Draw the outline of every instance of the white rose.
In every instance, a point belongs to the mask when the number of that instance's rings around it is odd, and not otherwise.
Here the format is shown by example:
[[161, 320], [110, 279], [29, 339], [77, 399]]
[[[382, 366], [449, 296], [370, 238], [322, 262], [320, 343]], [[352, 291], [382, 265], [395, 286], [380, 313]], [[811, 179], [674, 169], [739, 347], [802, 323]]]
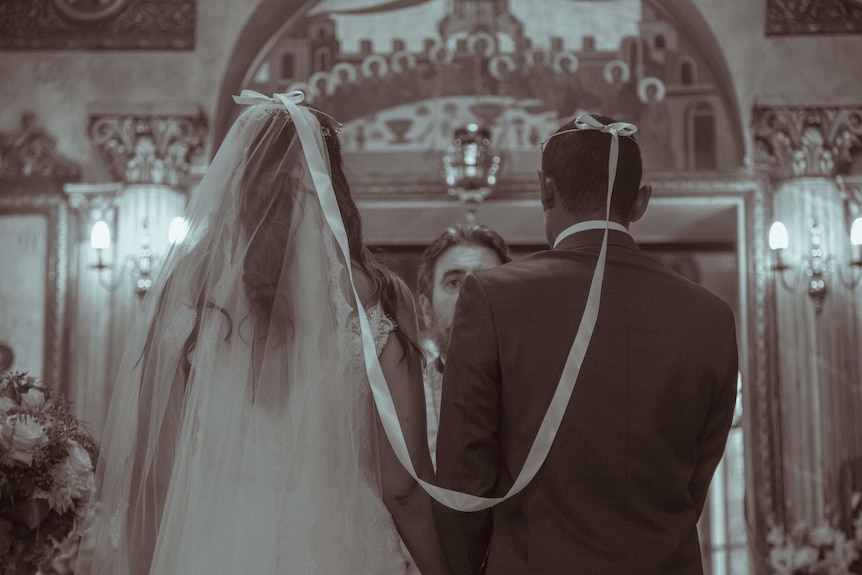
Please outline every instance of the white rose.
[[[11, 416], [6, 420], [7, 425], [11, 423], [14, 425], [14, 429], [11, 444], [12, 451], [11, 455], [12, 459], [23, 463], [28, 466], [32, 464], [33, 456], [29, 451], [44, 440], [44, 429], [42, 424], [38, 423], [35, 419], [28, 417], [21, 417]], [[11, 418], [14, 422], [9, 422]]]
[[92, 461], [87, 451], [76, 441], [69, 441], [70, 445], [67, 460], [68, 465], [73, 472], [78, 475], [82, 475], [91, 471], [92, 469]]
[[41, 407], [45, 402], [45, 395], [43, 391], [37, 388], [31, 388], [27, 393], [22, 395], [21, 400], [22, 406], [34, 409]]
[[15, 401], [8, 397], [0, 397], [0, 413], [6, 413], [12, 409], [18, 407]]

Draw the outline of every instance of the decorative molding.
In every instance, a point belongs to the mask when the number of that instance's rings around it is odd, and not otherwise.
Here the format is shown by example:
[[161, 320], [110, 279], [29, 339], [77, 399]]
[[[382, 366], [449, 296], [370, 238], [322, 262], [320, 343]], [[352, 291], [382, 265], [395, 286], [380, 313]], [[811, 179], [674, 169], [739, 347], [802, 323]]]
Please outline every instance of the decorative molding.
[[194, 50], [197, 19], [197, 0], [6, 0], [0, 3], [0, 49], [40, 50], [45, 49], [152, 49]]
[[22, 115], [19, 130], [11, 135], [0, 134], [0, 179], [20, 180], [34, 178], [48, 178], [60, 181], [74, 181], [79, 179], [81, 170], [76, 164], [60, 155], [57, 150], [55, 138], [49, 134], [40, 126], [33, 113], [27, 112]]
[[753, 115], [753, 130], [755, 145], [755, 161], [768, 169], [773, 177], [780, 179], [800, 177], [832, 177], [845, 174], [853, 161], [854, 155], [862, 151], [862, 105], [837, 107], [755, 107]]
[[766, 0], [766, 36], [773, 36], [828, 34], [862, 33], [862, 1], [858, 0]]
[[147, 107], [123, 111], [104, 104], [95, 104], [90, 106], [89, 134], [91, 141], [107, 155], [115, 177], [126, 184], [137, 183], [148, 183], [165, 185], [177, 188], [186, 187], [186, 179], [191, 170], [193, 160], [201, 155], [204, 149], [207, 132], [206, 120], [198, 105], [170, 106], [170, 109], [151, 109]]
[[[438, 177], [433, 173], [402, 176], [383, 176], [371, 179], [362, 179], [354, 180], [351, 184], [352, 193], [357, 199], [368, 200], [408, 199], [413, 200], [448, 199], [454, 203], [459, 201], [448, 194], [448, 187], [442, 176]], [[512, 177], [499, 181], [494, 187], [488, 199], [519, 199], [528, 196], [538, 198], [538, 179], [534, 178]]]
[[[747, 195], [764, 187], [766, 183], [764, 179], [755, 175], [740, 173], [666, 172], [655, 172], [644, 176], [644, 182], [651, 184], [657, 197], [678, 197], [726, 195]], [[432, 173], [426, 173], [415, 176], [382, 176], [378, 178], [353, 180], [351, 184], [352, 195], [361, 201], [378, 200], [426, 200], [445, 199], [457, 203], [447, 192], [447, 186], [443, 179]], [[539, 199], [538, 181], [535, 174], [507, 174], [500, 179], [485, 202], [501, 200]]]
[[73, 0], [52, 0], [52, 4], [59, 14], [68, 20], [79, 23], [85, 23], [102, 21], [115, 17], [128, 7], [130, 0], [99, 0], [95, 1], [91, 0], [87, 1]]
[[718, 196], [737, 196], [750, 197], [764, 188], [767, 184], [764, 178], [746, 173], [725, 173], [681, 172], [677, 173], [666, 172], [650, 175], [645, 175], [643, 180], [654, 188], [654, 194], [660, 197], [697, 197], [712, 198]]

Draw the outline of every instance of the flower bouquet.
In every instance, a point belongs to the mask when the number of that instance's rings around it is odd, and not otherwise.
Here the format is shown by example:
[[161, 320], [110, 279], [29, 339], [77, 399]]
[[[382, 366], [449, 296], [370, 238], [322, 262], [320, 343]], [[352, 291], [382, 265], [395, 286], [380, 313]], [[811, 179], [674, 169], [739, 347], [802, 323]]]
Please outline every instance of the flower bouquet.
[[99, 447], [81, 427], [71, 412], [70, 404], [61, 397], [53, 397], [50, 389], [25, 373], [15, 372], [0, 375], [0, 572], [6, 575], [56, 571], [51, 565], [60, 558], [74, 554], [90, 511], [95, 488], [94, 467]]
[[[789, 534], [777, 526], [773, 526], [766, 540], [770, 543], [769, 565], [775, 575], [853, 575], [861, 572], [860, 551], [862, 551], [862, 519], [857, 515], [852, 523], [856, 531], [851, 538], [840, 529], [829, 523], [824, 523], [812, 529], [801, 524]], [[859, 498], [858, 493], [853, 499]]]

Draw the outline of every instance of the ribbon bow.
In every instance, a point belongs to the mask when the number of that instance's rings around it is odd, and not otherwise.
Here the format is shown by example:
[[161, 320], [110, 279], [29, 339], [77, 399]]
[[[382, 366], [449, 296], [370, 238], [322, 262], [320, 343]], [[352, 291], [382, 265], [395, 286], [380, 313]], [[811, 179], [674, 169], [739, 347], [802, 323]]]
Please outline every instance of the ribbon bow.
[[576, 128], [581, 129], [590, 129], [626, 136], [630, 136], [637, 132], [637, 127], [633, 124], [625, 122], [615, 122], [608, 124], [603, 124], [590, 115], [585, 113], [578, 116], [575, 121]]
[[250, 105], [270, 103], [280, 103], [290, 111], [290, 104], [296, 105], [304, 101], [305, 97], [304, 93], [298, 89], [287, 93], [275, 93], [271, 98], [259, 92], [248, 89], [243, 89], [239, 96], [234, 95], [233, 98], [237, 104], [246, 105]]

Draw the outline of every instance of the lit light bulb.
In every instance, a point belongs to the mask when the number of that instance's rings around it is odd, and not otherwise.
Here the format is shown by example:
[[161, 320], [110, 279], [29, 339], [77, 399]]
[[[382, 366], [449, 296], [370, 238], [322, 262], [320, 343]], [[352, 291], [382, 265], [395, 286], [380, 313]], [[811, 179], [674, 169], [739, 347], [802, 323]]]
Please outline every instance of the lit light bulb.
[[183, 242], [188, 232], [188, 226], [184, 218], [179, 216], [172, 219], [169, 226], [168, 234], [169, 242], [171, 245]]
[[788, 233], [784, 224], [779, 221], [775, 221], [771, 226], [769, 232], [769, 246], [771, 250], [777, 250], [786, 249], [789, 244]]
[[91, 248], [98, 250], [102, 250], [110, 248], [111, 244], [111, 237], [110, 230], [107, 223], [102, 220], [98, 220], [93, 226], [91, 233]]
[[862, 217], [857, 217], [853, 222], [851, 228], [850, 236], [850, 240], [852, 245], [857, 246], [862, 245]]

